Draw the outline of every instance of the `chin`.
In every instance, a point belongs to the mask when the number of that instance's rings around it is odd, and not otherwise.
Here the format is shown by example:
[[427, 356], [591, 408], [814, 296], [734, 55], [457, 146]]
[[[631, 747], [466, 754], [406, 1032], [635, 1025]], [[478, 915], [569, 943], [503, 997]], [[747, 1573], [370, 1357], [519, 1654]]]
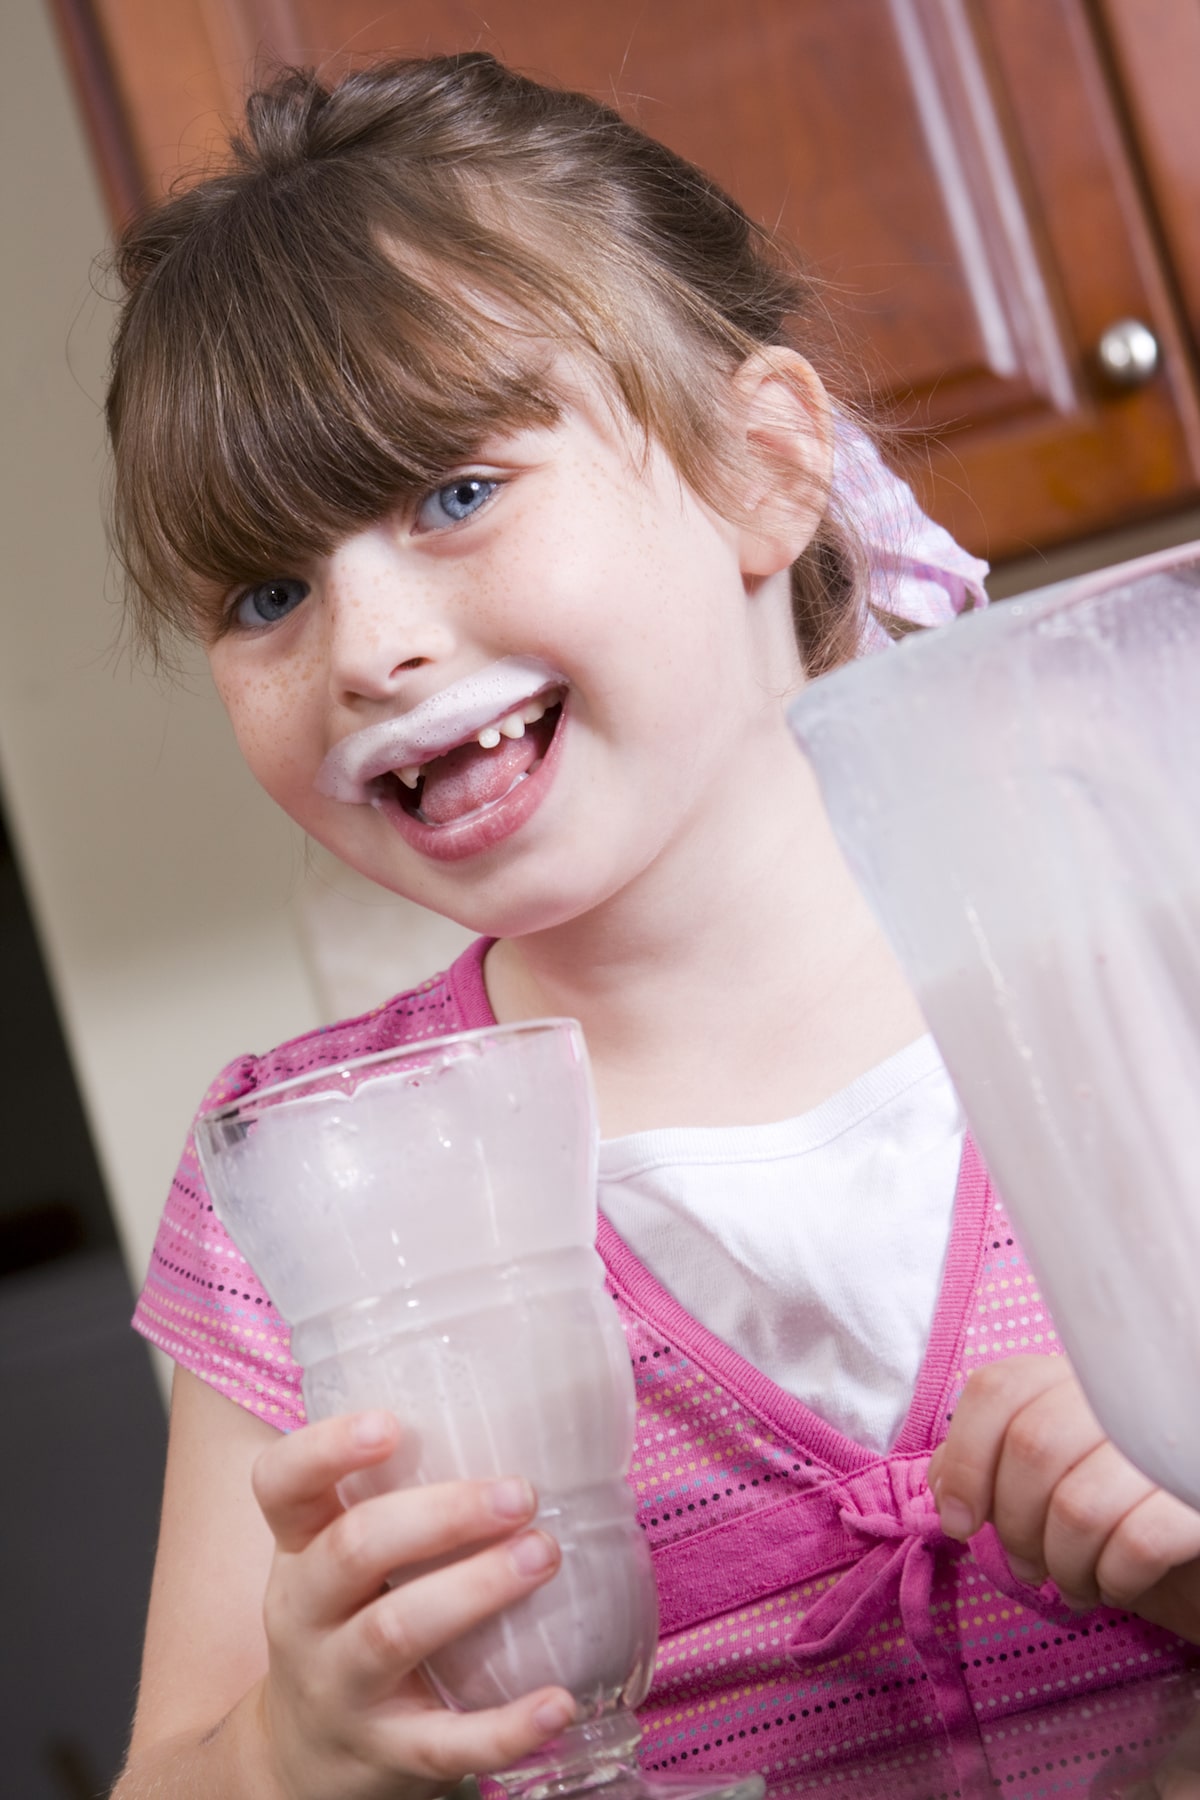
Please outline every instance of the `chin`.
[[497, 873], [493, 879], [481, 881], [472, 891], [447, 892], [445, 887], [427, 897], [415, 895], [424, 904], [483, 936], [498, 938], [523, 938], [559, 929], [598, 913], [627, 886], [624, 881], [587, 881], [574, 858], [574, 866], [563, 869], [559, 880], [542, 859], [523, 871], [514, 867]]
[[498, 900], [495, 896], [481, 897], [477, 904], [465, 903], [453, 907], [439, 904], [434, 909], [481, 936], [499, 939], [530, 937], [569, 924], [595, 910], [591, 903], [574, 906], [561, 900], [552, 903], [546, 893], [531, 897], [514, 897], [509, 901]]

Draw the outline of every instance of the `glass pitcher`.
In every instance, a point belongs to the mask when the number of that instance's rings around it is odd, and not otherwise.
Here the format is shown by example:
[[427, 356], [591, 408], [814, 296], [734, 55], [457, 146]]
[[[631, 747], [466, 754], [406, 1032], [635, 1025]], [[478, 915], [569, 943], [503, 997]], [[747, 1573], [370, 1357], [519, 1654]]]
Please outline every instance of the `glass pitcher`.
[[816, 774], [838, 842], [910, 979], [1089, 1400], [1112, 1441], [1157, 1483], [1200, 1508], [1200, 653], [1200, 543], [1006, 602], [811, 683], [792, 706], [791, 725]]

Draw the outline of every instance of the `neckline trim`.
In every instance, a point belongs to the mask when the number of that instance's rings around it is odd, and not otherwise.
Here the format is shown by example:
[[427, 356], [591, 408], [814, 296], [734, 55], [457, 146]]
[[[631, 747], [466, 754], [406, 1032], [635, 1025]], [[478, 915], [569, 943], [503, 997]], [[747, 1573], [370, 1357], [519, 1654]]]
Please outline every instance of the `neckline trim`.
[[966, 1326], [968, 1309], [977, 1289], [983, 1254], [984, 1225], [991, 1196], [990, 1182], [972, 1139], [966, 1138], [956, 1187], [952, 1231], [932, 1326], [908, 1410], [895, 1441], [883, 1453], [860, 1444], [832, 1426], [703, 1326], [671, 1295], [625, 1243], [602, 1212], [596, 1242], [615, 1290], [640, 1314], [789, 1444], [817, 1457], [831, 1473], [847, 1475], [892, 1457], [928, 1454], [938, 1441]]

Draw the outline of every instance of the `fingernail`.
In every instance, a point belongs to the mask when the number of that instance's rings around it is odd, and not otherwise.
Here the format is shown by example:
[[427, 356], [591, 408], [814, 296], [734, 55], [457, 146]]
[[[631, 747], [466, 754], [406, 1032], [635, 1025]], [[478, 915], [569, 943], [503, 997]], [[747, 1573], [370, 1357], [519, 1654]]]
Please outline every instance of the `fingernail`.
[[378, 1448], [389, 1440], [393, 1430], [391, 1415], [382, 1411], [372, 1411], [360, 1415], [355, 1419], [352, 1429], [353, 1442], [360, 1448], [369, 1449]]
[[1016, 1577], [1021, 1582], [1034, 1587], [1040, 1587], [1046, 1579], [1044, 1571], [1037, 1565], [1020, 1558], [1010, 1555], [1008, 1559], [1011, 1571]]
[[574, 1721], [576, 1710], [574, 1704], [565, 1699], [559, 1698], [543, 1702], [533, 1713], [533, 1722], [537, 1729], [549, 1735], [556, 1735]]
[[491, 1484], [487, 1496], [488, 1505], [497, 1517], [507, 1520], [525, 1519], [534, 1509], [536, 1502], [531, 1484], [523, 1478], [507, 1478]]
[[548, 1535], [539, 1531], [534, 1531], [525, 1534], [513, 1541], [509, 1547], [509, 1554], [518, 1573], [526, 1577], [539, 1576], [558, 1562], [558, 1546]]
[[952, 1497], [945, 1497], [940, 1500], [938, 1510], [943, 1530], [949, 1537], [959, 1540], [967, 1540], [975, 1530], [974, 1516], [964, 1503]]

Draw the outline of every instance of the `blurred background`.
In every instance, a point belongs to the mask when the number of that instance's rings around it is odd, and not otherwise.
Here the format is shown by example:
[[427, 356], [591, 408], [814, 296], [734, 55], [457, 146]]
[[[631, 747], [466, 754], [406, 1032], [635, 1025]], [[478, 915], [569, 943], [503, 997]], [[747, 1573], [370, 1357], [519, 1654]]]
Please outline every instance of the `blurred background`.
[[135, 667], [118, 642], [119, 581], [105, 550], [102, 407], [112, 288], [102, 260], [115, 223], [218, 148], [256, 69], [294, 60], [341, 68], [372, 53], [485, 46], [531, 72], [597, 92], [714, 173], [801, 250], [826, 292], [843, 391], [899, 425], [904, 466], [930, 510], [994, 566], [997, 597], [1200, 534], [1200, 5], [1194, 0], [738, 0], [494, 0], [485, 10], [454, 0], [6, 0], [0, 14], [2, 183], [0, 597], [0, 993], [3, 997], [0, 1208], [0, 1430], [9, 1475], [0, 1492], [2, 1790], [22, 1800], [75, 1800], [104, 1792], [119, 1764], [131, 1714], [165, 1440], [163, 1373], [126, 1326], [169, 1178], [198, 1095], [224, 1061], [377, 1002], [451, 958], [463, 934], [344, 875], [273, 813], [242, 770], [199, 664], [171, 682]]

